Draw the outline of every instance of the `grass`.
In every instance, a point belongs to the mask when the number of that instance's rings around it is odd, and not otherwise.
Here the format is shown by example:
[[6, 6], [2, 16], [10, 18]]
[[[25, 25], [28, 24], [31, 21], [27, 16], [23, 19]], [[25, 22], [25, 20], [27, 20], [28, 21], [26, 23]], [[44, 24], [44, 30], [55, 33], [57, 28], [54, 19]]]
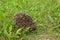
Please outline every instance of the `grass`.
[[[60, 0], [0, 0], [0, 40], [46, 40], [44, 39], [48, 40], [46, 39], [53, 40], [60, 40], [60, 27], [59, 29], [60, 25], [59, 27], [60, 23]], [[19, 12], [23, 12], [29, 15], [33, 18], [37, 25], [37, 31], [36, 29], [37, 33], [31, 33], [28, 35], [25, 34], [26, 31], [24, 29], [24, 31], [19, 33], [17, 33], [19, 34], [15, 33], [21, 29], [18, 29], [16, 28], [15, 32], [12, 32], [12, 30], [14, 26], [12, 21], [15, 14]], [[20, 36], [18, 36], [18, 34], [22, 35]]]

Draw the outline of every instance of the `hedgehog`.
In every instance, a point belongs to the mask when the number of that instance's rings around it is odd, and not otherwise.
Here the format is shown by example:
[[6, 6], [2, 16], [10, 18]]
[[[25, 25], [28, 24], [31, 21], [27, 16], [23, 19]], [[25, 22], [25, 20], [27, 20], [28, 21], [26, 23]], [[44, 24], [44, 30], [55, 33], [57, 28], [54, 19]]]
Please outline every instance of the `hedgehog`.
[[36, 30], [36, 24], [32, 18], [33, 17], [31, 17], [25, 13], [18, 13], [14, 16], [13, 20], [15, 25], [19, 26], [17, 27], [25, 28], [29, 28], [30, 31], [32, 31]]

